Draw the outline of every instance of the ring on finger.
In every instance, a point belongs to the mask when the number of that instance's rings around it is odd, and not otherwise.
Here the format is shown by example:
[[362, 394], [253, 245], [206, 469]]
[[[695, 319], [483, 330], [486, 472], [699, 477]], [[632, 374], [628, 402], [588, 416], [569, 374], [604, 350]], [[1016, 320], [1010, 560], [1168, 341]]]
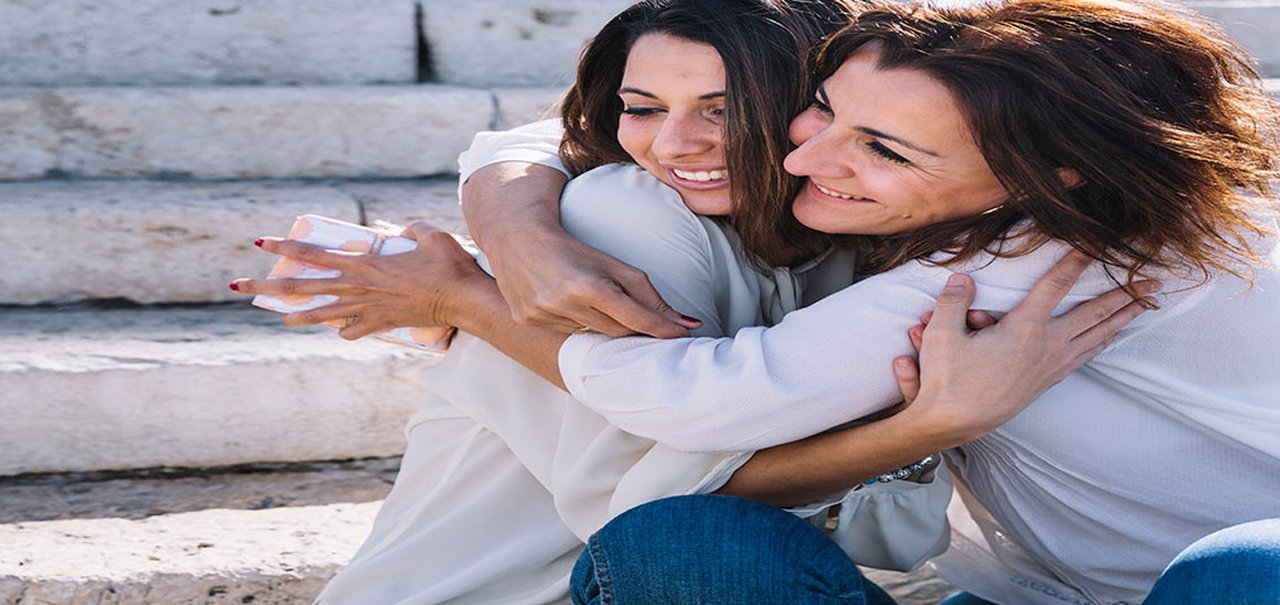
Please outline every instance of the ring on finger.
[[345, 318], [345, 322], [344, 327], [349, 327], [356, 324], [360, 321], [360, 315], [350, 315]]

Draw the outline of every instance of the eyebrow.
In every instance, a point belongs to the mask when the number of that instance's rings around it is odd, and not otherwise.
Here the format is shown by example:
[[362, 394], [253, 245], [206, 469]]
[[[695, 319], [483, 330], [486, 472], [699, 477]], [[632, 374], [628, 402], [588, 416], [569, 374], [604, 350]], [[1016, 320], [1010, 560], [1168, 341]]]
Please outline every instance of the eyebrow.
[[[938, 153], [918, 146], [901, 138], [888, 134], [873, 128], [862, 126], [855, 126], [854, 129], [860, 132], [879, 138], [895, 142], [905, 147], [915, 150], [933, 157], [942, 157]], [[823, 85], [819, 84], [817, 88], [816, 93], [824, 104], [830, 107], [831, 103]]]
[[[631, 87], [623, 87], [618, 90], [617, 94], [633, 94], [653, 99], [658, 99], [657, 95], [643, 90]], [[725, 91], [717, 91], [705, 94], [698, 97], [699, 100], [710, 100], [725, 97]]]

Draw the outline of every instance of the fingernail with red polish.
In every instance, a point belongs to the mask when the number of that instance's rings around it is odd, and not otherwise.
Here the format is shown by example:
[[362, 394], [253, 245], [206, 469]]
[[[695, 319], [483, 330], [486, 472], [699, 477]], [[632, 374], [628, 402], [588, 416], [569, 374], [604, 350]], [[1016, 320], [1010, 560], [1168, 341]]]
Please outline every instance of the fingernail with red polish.
[[254, 241], [254, 245], [261, 248], [263, 246], [264, 240], [263, 238], [259, 238]]
[[232, 282], [228, 284], [229, 289], [233, 290], [234, 291], [238, 291], [240, 290], [240, 286], [238, 282]]
[[686, 323], [697, 324], [701, 325], [703, 322], [696, 318], [681, 314], [680, 316]]

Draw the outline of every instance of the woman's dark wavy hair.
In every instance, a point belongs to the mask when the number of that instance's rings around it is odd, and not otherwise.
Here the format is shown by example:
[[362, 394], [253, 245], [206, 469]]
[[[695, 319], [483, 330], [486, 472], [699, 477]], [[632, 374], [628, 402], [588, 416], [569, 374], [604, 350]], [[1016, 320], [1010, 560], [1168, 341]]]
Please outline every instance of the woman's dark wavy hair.
[[782, 161], [791, 146], [786, 135], [790, 121], [809, 102], [812, 49], [828, 35], [845, 26], [856, 12], [872, 6], [873, 0], [646, 0], [629, 7], [606, 24], [588, 45], [579, 59], [576, 81], [561, 103], [565, 135], [559, 151], [563, 161], [576, 174], [607, 163], [632, 162], [616, 138], [622, 104], [617, 95], [631, 45], [644, 34], [659, 33], [713, 46], [723, 60], [726, 76], [724, 146], [731, 187], [732, 209], [728, 219], [740, 235], [744, 248], [767, 265], [785, 264], [799, 256], [816, 253], [830, 244], [830, 238], [801, 226], [790, 213], [790, 204], [801, 183], [782, 169]]
[[[1149, 0], [1014, 0], [975, 7], [946, 9], [915, 5], [891, 6], [865, 12], [821, 50], [816, 78], [826, 79], [861, 46], [877, 41], [882, 48], [878, 68], [921, 70], [940, 80], [955, 96], [990, 167], [1011, 195], [1009, 202], [995, 211], [878, 240], [869, 270], [883, 270], [939, 250], [955, 251], [957, 263], [985, 250], [1006, 257], [1024, 253], [1052, 237], [1126, 273], [1124, 284], [1153, 267], [1207, 279], [1216, 270], [1247, 277], [1260, 255], [1250, 241], [1269, 232], [1277, 205], [1271, 182], [1277, 175], [1277, 111], [1249, 58], [1214, 25], [1184, 8]], [[1010, 231], [1030, 218], [1025, 245], [1009, 246]], [[1060, 168], [1078, 171], [1081, 182], [1073, 187]]]

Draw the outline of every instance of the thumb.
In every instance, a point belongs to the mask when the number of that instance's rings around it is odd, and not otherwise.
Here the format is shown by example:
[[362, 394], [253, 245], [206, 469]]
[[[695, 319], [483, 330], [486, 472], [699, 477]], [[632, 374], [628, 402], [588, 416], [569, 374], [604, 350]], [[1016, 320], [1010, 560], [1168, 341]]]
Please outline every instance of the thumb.
[[442, 231], [443, 230], [429, 223], [420, 221], [411, 224], [402, 231], [401, 236], [410, 238], [419, 241], [433, 233]]
[[969, 309], [974, 302], [976, 290], [972, 279], [966, 275], [957, 273], [950, 276], [946, 285], [936, 301], [932, 318], [925, 332], [943, 330], [963, 333], [966, 329], [966, 319]]

